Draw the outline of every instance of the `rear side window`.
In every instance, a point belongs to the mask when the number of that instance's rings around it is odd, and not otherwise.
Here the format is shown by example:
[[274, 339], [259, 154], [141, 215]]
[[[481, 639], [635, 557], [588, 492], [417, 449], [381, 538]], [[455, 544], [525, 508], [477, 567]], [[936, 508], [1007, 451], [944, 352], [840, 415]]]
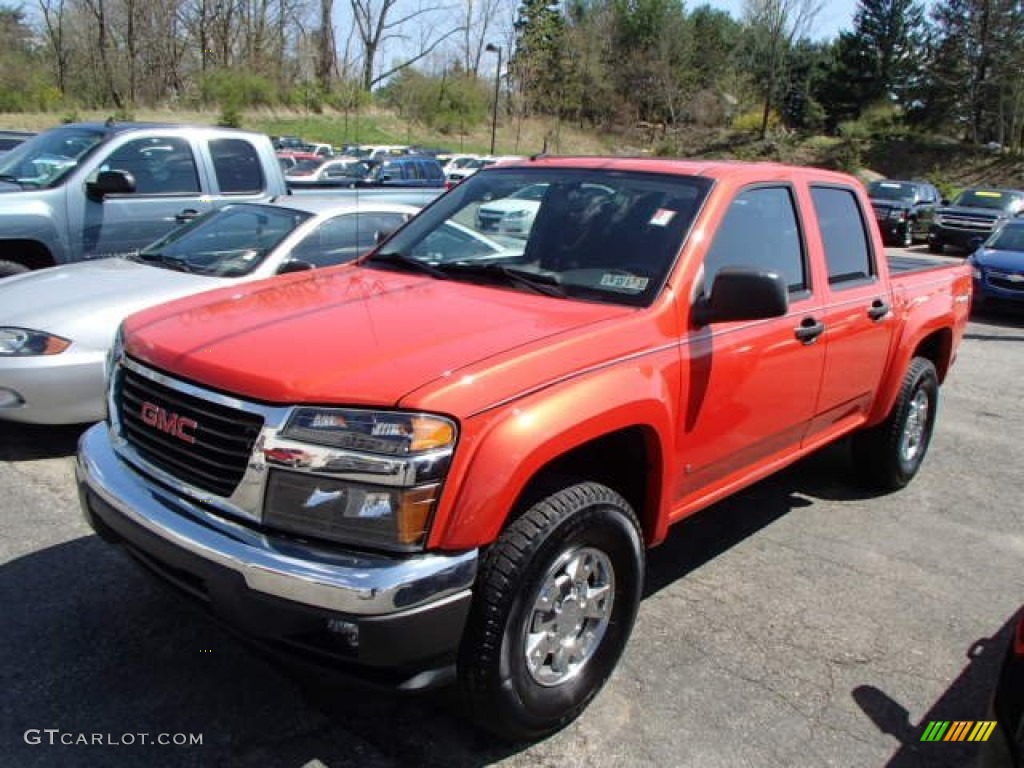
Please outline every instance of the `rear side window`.
[[824, 247], [830, 285], [841, 285], [845, 283], [867, 279], [874, 276], [874, 268], [865, 225], [855, 193], [849, 189], [830, 187], [812, 187], [811, 191]]
[[791, 191], [788, 187], [759, 187], [741, 192], [732, 202], [718, 230], [705, 258], [705, 294], [709, 294], [715, 275], [724, 267], [744, 267], [776, 272], [785, 280], [791, 293], [809, 290], [799, 224]]
[[264, 188], [264, 177], [259, 157], [254, 147], [246, 140], [234, 138], [210, 140], [209, 147], [220, 191], [224, 194], [252, 194], [262, 192]]

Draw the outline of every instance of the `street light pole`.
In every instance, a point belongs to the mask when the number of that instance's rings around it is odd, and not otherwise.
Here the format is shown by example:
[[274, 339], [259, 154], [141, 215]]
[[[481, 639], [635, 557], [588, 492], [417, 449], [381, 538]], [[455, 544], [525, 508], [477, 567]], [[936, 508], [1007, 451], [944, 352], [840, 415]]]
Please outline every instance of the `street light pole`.
[[502, 47], [489, 42], [485, 48], [485, 52], [497, 52], [497, 67], [495, 77], [494, 99], [492, 109], [492, 119], [491, 132], [490, 153], [493, 157], [495, 150], [496, 129], [499, 95], [500, 79], [502, 60]]

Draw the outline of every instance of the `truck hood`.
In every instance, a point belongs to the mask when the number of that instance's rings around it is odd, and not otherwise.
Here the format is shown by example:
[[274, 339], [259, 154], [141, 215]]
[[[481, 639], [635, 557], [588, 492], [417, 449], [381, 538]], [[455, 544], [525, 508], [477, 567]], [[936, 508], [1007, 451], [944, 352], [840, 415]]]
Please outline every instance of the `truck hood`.
[[[382, 406], [397, 405], [403, 396], [436, 380], [449, 379], [463, 369], [523, 345], [545, 345], [562, 333], [635, 311], [626, 307], [551, 298], [502, 288], [353, 266], [276, 278], [173, 303], [134, 316], [128, 320], [126, 346], [128, 354], [177, 376], [255, 400], [274, 403], [321, 403]], [[448, 402], [447, 407], [453, 413], [472, 405]]]
[[1009, 217], [1011, 215], [1000, 210], [989, 208], [985, 208], [965, 206], [947, 206], [936, 209], [936, 214], [941, 215], [958, 215], [969, 216], [977, 218], [995, 220], [1001, 218]]
[[129, 314], [160, 303], [223, 285], [225, 279], [179, 272], [118, 258], [108, 258], [56, 267], [0, 279], [0, 325], [21, 327], [56, 334], [86, 346], [107, 347], [119, 323]]
[[906, 201], [881, 198], [869, 198], [871, 204], [873, 208], [890, 210], [894, 209], [903, 210], [909, 210], [914, 206]]

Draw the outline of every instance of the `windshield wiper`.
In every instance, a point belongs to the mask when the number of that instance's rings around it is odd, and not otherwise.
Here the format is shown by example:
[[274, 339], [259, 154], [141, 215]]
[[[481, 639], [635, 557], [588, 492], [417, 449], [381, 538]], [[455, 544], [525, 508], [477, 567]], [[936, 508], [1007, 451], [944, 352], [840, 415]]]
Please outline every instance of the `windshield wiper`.
[[0, 174], [0, 181], [1, 181], [22, 185], [21, 180], [17, 176], [10, 174]]
[[508, 282], [528, 289], [539, 294], [559, 298], [566, 298], [567, 294], [560, 285], [557, 277], [514, 268], [506, 265], [495, 263], [476, 263], [465, 261], [437, 265], [439, 269], [451, 273], [503, 278]]
[[437, 279], [447, 279], [445, 272], [430, 264], [397, 252], [382, 252], [373, 255], [366, 259], [363, 263], [376, 263], [399, 267], [427, 274]]
[[141, 251], [131, 255], [131, 259], [149, 262], [155, 262], [168, 268], [173, 270], [191, 273], [195, 270], [187, 263], [187, 260], [165, 255], [159, 252], [151, 252]]

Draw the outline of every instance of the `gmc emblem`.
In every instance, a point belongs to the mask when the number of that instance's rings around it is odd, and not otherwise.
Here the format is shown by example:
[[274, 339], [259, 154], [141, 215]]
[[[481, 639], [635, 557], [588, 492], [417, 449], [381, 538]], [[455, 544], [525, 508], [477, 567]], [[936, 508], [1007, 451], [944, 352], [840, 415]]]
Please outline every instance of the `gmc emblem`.
[[181, 416], [175, 413], [168, 413], [165, 409], [147, 401], [142, 404], [140, 411], [143, 422], [148, 425], [190, 444], [194, 444], [196, 440], [194, 432], [198, 427], [198, 423], [192, 419]]

